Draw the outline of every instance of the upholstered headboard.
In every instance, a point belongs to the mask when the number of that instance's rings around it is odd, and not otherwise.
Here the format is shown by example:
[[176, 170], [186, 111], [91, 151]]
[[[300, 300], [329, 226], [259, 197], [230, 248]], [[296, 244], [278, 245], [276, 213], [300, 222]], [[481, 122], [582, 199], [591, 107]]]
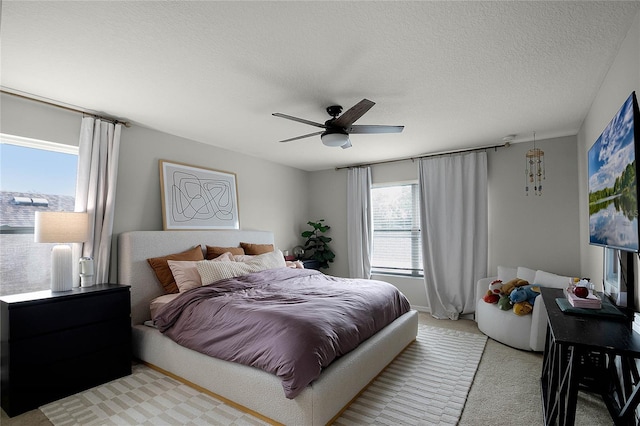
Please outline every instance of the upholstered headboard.
[[217, 231], [133, 231], [120, 234], [118, 240], [118, 283], [131, 286], [131, 315], [133, 324], [139, 324], [151, 318], [149, 304], [152, 299], [165, 293], [146, 259], [181, 252], [200, 244], [204, 250], [204, 246], [238, 247], [240, 242], [263, 244], [274, 244], [274, 238], [273, 233], [265, 231], [225, 230]]

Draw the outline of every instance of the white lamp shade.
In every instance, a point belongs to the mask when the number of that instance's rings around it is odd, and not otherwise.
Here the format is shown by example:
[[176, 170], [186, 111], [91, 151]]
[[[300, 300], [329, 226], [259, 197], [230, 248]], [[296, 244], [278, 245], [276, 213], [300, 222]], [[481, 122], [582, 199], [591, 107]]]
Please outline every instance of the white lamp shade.
[[339, 147], [344, 145], [349, 142], [349, 138], [348, 134], [342, 133], [336, 132], [338, 133], [325, 133], [321, 135], [321, 139], [323, 144], [327, 146], [334, 147]]
[[72, 212], [35, 212], [35, 220], [34, 241], [40, 243], [75, 243], [84, 242], [89, 239], [89, 217], [88, 213]]

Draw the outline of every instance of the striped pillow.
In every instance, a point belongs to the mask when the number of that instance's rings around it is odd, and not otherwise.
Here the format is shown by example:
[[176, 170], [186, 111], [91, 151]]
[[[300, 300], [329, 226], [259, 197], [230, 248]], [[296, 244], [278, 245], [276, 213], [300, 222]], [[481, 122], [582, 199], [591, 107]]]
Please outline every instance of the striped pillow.
[[271, 252], [255, 256], [251, 259], [245, 262], [225, 261], [217, 261], [219, 262], [208, 261], [198, 262], [196, 266], [201, 277], [202, 285], [207, 285], [212, 284], [220, 280], [236, 277], [264, 270], [286, 267], [284, 256], [280, 250], [276, 250]]

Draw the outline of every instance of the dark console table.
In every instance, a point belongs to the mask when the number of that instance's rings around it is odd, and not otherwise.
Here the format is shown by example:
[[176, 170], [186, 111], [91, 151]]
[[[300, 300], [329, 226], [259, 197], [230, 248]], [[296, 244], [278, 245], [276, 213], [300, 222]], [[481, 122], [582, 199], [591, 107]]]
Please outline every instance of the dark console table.
[[578, 390], [584, 390], [600, 394], [608, 408], [610, 414], [616, 425], [636, 425], [634, 412], [640, 401], [640, 377], [635, 362], [640, 356], [640, 335], [632, 330], [630, 322], [608, 319], [596, 316], [572, 315], [563, 313], [558, 306], [555, 299], [564, 297], [562, 289], [542, 288], [542, 295], [548, 315], [547, 339], [543, 357], [543, 364], [541, 380], [541, 389], [544, 419], [545, 425], [574, 425]]

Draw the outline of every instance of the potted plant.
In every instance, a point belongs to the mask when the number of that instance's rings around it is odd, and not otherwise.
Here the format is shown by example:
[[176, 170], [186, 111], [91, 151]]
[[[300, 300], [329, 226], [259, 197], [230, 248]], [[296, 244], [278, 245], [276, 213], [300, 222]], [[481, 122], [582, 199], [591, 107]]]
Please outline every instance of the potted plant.
[[319, 267], [324, 268], [329, 268], [329, 263], [333, 262], [335, 255], [328, 245], [332, 238], [322, 235], [330, 229], [330, 226], [324, 224], [324, 219], [321, 219], [316, 222], [310, 221], [306, 223], [311, 226], [313, 230], [307, 230], [301, 233], [303, 238], [306, 238], [304, 245], [305, 252], [312, 251], [311, 255], [306, 256], [308, 259], [315, 260], [319, 263]]

